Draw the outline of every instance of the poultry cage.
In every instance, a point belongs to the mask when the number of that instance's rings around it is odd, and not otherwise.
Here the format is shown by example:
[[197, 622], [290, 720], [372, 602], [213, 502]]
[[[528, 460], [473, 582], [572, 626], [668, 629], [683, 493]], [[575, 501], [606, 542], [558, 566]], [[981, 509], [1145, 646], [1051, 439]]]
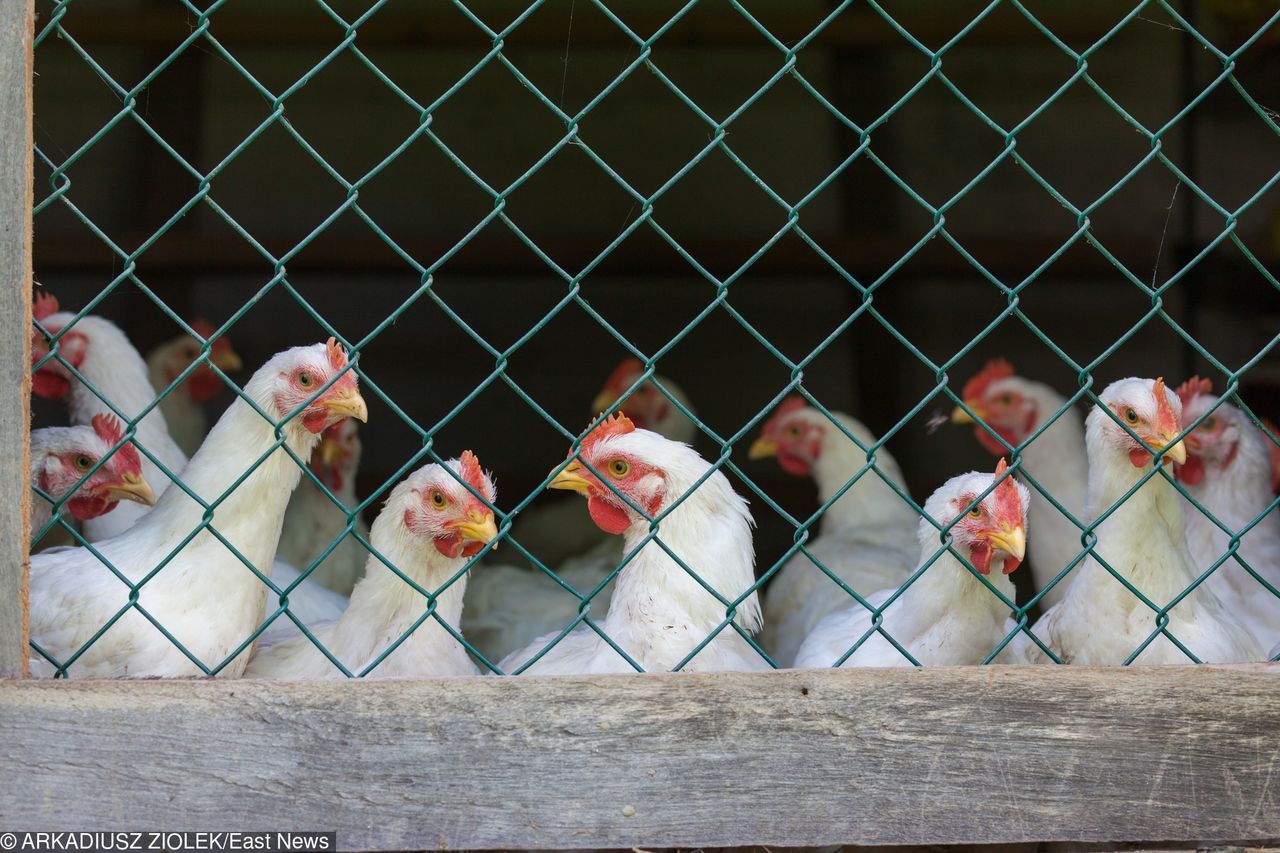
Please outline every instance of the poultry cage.
[[[1038, 842], [1245, 842], [1280, 838], [1280, 714], [1274, 701], [1280, 646], [1280, 568], [1266, 560], [1279, 476], [1280, 340], [1280, 10], [1250, 0], [952, 0], [531, 0], [278, 0], [18, 0], [1, 6], [3, 253], [18, 273], [6, 299], [3, 368], [21, 394], [0, 415], [0, 464], [23, 489], [1, 508], [0, 726], [14, 783], [0, 797], [0, 828], [336, 830], [341, 849], [890, 845]], [[1257, 501], [1215, 503], [1212, 435], [1238, 429]], [[1106, 547], [1157, 488], [1187, 541]], [[1105, 435], [1126, 443], [1124, 487], [1111, 496], [1093, 454]], [[1135, 579], [1144, 557], [1169, 552], [1188, 570], [1172, 589]], [[1150, 412], [1112, 389], [1136, 376]], [[1253, 585], [1229, 599], [1225, 577]]]

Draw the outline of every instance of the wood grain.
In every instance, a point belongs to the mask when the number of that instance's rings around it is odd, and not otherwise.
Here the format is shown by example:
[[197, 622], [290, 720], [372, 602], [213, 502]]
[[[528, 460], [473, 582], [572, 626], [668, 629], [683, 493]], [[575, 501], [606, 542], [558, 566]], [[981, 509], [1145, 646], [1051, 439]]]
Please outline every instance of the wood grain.
[[872, 845], [1047, 842], [1226, 842], [1280, 838], [1280, 666], [1115, 669], [1007, 667], [573, 678], [485, 678], [340, 683], [268, 682], [0, 682], [0, 753], [9, 776], [0, 790], [0, 828], [337, 829], [342, 849], [524, 848]]
[[5, 406], [0, 407], [0, 482], [9, 483], [10, 499], [0, 502], [0, 678], [26, 675], [27, 661], [27, 570], [30, 490], [28, 486], [30, 355], [32, 160], [32, 44], [33, 0], [6, 0], [0, 4], [0, 269], [5, 271], [0, 293], [0, 387], [7, 389]]

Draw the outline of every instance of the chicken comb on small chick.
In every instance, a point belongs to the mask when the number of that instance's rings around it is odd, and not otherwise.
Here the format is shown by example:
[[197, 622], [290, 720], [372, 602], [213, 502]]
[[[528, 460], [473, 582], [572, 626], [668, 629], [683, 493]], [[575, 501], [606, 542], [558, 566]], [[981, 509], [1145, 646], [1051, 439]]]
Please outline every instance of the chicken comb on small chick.
[[963, 386], [961, 397], [964, 401], [976, 400], [982, 398], [992, 383], [1015, 376], [1014, 366], [1007, 360], [1003, 358], [998, 358], [990, 361]]
[[33, 300], [32, 312], [34, 319], [43, 321], [52, 315], [59, 312], [60, 306], [57, 297], [47, 291], [40, 291], [35, 294]]
[[620, 396], [630, 383], [628, 381], [629, 377], [644, 370], [644, 365], [640, 360], [634, 357], [626, 357], [618, 364], [605, 381], [604, 388], [613, 392]]
[[[111, 446], [118, 444], [124, 439], [125, 435], [123, 424], [115, 415], [108, 413], [100, 413], [92, 416], [91, 423], [96, 434], [106, 443]], [[138, 449], [131, 443], [126, 443], [116, 453], [117, 458], [131, 468], [141, 468], [141, 455]]]
[[459, 458], [460, 474], [461, 478], [476, 491], [492, 503], [495, 496], [491, 478], [483, 469], [476, 455], [468, 449], [463, 451]]
[[1213, 384], [1211, 379], [1193, 376], [1178, 387], [1176, 393], [1181, 401], [1184, 408], [1196, 397], [1202, 394], [1212, 393]]
[[1020, 494], [1012, 476], [1005, 476], [1008, 469], [1005, 458], [1001, 457], [995, 469], [993, 478], [997, 480], [1004, 478], [992, 493], [996, 500], [996, 522], [1012, 527], [1023, 524], [1023, 511]]
[[338, 343], [334, 337], [330, 337], [326, 343], [328, 358], [330, 365], [335, 371], [340, 370], [346, 367], [348, 362], [346, 352], [342, 346]]
[[582, 440], [580, 449], [584, 451], [609, 437], [627, 434], [635, 431], [635, 424], [623, 413], [619, 411], [610, 416], [603, 418], [598, 417], [590, 423], [587, 434]]
[[1172, 434], [1181, 431], [1181, 426], [1178, 416], [1174, 411], [1169, 401], [1166, 385], [1162, 377], [1158, 377], [1154, 382], [1153, 389], [1157, 413], [1157, 427]]

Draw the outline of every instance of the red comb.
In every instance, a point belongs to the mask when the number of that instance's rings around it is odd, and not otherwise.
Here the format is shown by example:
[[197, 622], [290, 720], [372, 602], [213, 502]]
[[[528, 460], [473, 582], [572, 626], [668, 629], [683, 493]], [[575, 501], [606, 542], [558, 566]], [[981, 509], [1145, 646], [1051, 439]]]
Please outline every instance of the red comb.
[[114, 445], [120, 442], [124, 436], [123, 424], [113, 415], [106, 413], [100, 413], [93, 416], [91, 420], [92, 426], [97, 435], [110, 445]]
[[347, 361], [345, 350], [337, 343], [335, 338], [330, 337], [326, 344], [329, 362], [331, 367], [336, 371], [346, 367]]
[[581, 448], [584, 450], [611, 436], [624, 435], [635, 431], [634, 423], [620, 411], [607, 418], [593, 420], [588, 433], [581, 443]]
[[471, 450], [464, 450], [459, 459], [460, 465], [460, 475], [464, 481], [479, 493], [492, 500], [488, 478], [482, 468], [477, 456]]
[[[201, 338], [208, 340], [214, 335], [217, 330], [212, 324], [202, 318], [198, 318], [190, 324], [194, 332]], [[230, 349], [231, 344], [229, 338], [223, 336], [212, 341], [210, 347], [211, 351], [215, 350], [222, 351]]]
[[[1021, 511], [1021, 503], [1019, 494], [1013, 477], [1009, 476], [1004, 479], [993, 492], [997, 497], [997, 504], [1010, 511], [1012, 515], [1011, 521], [1020, 521]], [[993, 477], [998, 479], [1005, 475], [1008, 469], [1005, 459], [1001, 457], [998, 462]]]
[[634, 375], [642, 372], [644, 368], [641, 361], [633, 357], [629, 357], [622, 360], [611, 373], [604, 384], [604, 388], [620, 394], [630, 382], [628, 380]]
[[783, 419], [789, 414], [806, 407], [807, 403], [799, 394], [792, 394], [784, 399], [765, 422], [762, 428], [762, 435], [769, 435], [778, 429]]
[[1157, 422], [1160, 429], [1172, 433], [1176, 433], [1181, 429], [1178, 417], [1176, 416], [1168, 399], [1167, 389], [1162, 377], [1158, 377], [1154, 382], [1153, 389], [1157, 412]]
[[41, 291], [34, 295], [32, 312], [33, 316], [36, 320], [43, 320], [56, 313], [60, 310], [59, 302], [55, 296], [47, 291]]
[[1213, 388], [1212, 380], [1194, 376], [1179, 386], [1176, 393], [1185, 408], [1197, 395], [1211, 393]]
[[990, 385], [994, 382], [1014, 376], [1015, 372], [1011, 363], [1001, 357], [990, 361], [964, 385], [961, 396], [964, 401], [982, 399]]

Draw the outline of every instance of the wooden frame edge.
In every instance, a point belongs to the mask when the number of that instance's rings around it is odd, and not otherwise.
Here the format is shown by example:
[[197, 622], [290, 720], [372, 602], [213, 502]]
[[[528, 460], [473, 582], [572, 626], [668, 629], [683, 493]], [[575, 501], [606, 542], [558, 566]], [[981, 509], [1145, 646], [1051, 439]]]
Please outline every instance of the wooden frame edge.
[[0, 742], [13, 776], [0, 794], [0, 828], [199, 829], [337, 829], [342, 849], [683, 847], [964, 844], [1039, 842], [1262, 842], [1280, 836], [1280, 664], [1144, 668], [1002, 667], [538, 678], [521, 677], [345, 682], [231, 681], [0, 682]]

